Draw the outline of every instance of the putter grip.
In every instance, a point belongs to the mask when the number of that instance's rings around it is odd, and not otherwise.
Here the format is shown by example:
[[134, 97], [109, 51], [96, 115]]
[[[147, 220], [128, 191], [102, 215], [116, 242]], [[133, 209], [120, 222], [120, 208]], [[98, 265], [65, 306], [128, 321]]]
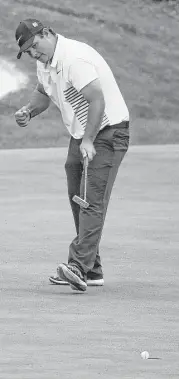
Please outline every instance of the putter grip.
[[88, 157], [87, 155], [84, 159], [84, 200], [86, 201], [87, 185], [87, 177], [88, 161]]

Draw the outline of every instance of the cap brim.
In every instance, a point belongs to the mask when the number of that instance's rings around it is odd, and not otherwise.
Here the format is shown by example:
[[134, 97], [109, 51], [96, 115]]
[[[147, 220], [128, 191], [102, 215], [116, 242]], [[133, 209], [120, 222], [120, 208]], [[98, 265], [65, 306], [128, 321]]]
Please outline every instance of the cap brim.
[[24, 43], [21, 47], [17, 56], [17, 59], [20, 59], [22, 54], [22, 52], [26, 51], [32, 44], [35, 37], [35, 35], [33, 36]]

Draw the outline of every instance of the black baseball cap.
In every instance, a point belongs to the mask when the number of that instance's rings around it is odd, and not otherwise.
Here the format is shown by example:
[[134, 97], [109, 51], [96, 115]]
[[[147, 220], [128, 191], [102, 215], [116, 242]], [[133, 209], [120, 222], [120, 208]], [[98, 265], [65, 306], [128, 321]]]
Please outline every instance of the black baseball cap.
[[19, 25], [16, 30], [15, 35], [16, 40], [20, 48], [19, 52], [17, 56], [17, 59], [20, 59], [22, 53], [32, 45], [35, 35], [39, 32], [44, 28], [44, 26], [39, 20], [33, 19], [27, 19], [22, 21], [21, 21]]

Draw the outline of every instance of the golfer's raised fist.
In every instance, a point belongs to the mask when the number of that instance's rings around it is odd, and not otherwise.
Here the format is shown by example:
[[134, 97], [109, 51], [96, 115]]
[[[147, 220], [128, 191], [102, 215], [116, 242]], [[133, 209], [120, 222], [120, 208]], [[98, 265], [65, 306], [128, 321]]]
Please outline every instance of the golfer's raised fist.
[[18, 110], [15, 114], [15, 118], [17, 123], [20, 127], [26, 127], [28, 124], [30, 120], [31, 116], [30, 115], [30, 111], [26, 108], [28, 107], [24, 106], [22, 108]]

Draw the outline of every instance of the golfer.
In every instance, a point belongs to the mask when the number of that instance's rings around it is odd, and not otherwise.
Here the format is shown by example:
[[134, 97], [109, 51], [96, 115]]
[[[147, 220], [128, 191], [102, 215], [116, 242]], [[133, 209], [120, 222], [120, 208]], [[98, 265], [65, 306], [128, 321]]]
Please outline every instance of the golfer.
[[[129, 145], [129, 113], [127, 107], [110, 67], [99, 53], [87, 44], [67, 38], [54, 32], [52, 28], [44, 25], [37, 19], [26, 19], [20, 23], [16, 30], [15, 36], [19, 47], [18, 60], [24, 52], [37, 61], [37, 85], [27, 104], [15, 113], [15, 118], [18, 125], [24, 127], [28, 125], [31, 119], [47, 109], [51, 101], [55, 103], [58, 108], [63, 122], [71, 136], [65, 168], [67, 177], [68, 193], [76, 229], [76, 235], [69, 247], [68, 264], [60, 263], [57, 269], [57, 275], [50, 277], [51, 282], [59, 284], [69, 284], [73, 290], [85, 291], [88, 285], [104, 285], [102, 266], [99, 251], [99, 246], [110, 196], [117, 173]], [[88, 160], [88, 171], [87, 194], [86, 200], [89, 204], [88, 208], [84, 208], [72, 200], [74, 195], [83, 198], [84, 158]]]

